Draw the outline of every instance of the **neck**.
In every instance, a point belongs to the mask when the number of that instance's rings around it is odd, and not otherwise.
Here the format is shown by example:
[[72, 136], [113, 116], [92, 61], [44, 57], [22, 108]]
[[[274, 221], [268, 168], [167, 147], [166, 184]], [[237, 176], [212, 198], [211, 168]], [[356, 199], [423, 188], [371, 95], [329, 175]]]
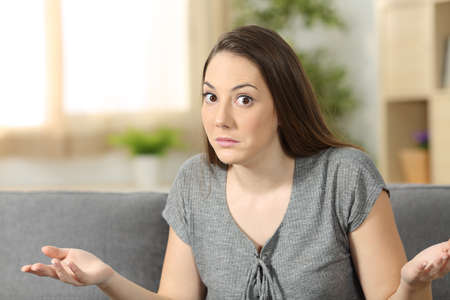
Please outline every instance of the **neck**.
[[231, 165], [228, 169], [228, 178], [242, 191], [257, 195], [266, 194], [277, 190], [291, 185], [292, 181], [295, 164], [295, 159], [281, 153], [281, 155], [273, 156], [269, 159], [258, 162], [253, 162], [245, 165], [237, 164]]

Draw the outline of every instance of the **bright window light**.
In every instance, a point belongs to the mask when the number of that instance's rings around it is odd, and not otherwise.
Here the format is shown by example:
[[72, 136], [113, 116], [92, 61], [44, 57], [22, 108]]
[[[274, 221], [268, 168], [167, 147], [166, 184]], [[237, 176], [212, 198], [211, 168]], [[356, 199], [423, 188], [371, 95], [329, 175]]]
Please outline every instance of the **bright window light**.
[[67, 114], [89, 114], [111, 112], [139, 112], [156, 109], [161, 110], [183, 111], [189, 109], [187, 74], [188, 59], [187, 46], [187, 0], [156, 1], [150, 0], [118, 0], [114, 1], [104, 0], [62, 0], [64, 92], [64, 109]]
[[45, 86], [46, 82], [45, 57], [44, 1], [14, 0], [0, 0], [0, 123], [0, 127], [28, 127], [41, 125], [45, 119]]

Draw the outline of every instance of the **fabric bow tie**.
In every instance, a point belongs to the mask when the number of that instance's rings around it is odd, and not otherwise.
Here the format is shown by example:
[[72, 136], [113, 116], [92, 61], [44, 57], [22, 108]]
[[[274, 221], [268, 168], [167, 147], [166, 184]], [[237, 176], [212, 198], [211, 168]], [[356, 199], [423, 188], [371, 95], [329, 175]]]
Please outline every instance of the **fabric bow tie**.
[[255, 262], [251, 268], [247, 280], [246, 290], [241, 300], [252, 300], [256, 298], [266, 300], [276, 300], [276, 292], [274, 288], [274, 285], [271, 274], [264, 260], [255, 254]]

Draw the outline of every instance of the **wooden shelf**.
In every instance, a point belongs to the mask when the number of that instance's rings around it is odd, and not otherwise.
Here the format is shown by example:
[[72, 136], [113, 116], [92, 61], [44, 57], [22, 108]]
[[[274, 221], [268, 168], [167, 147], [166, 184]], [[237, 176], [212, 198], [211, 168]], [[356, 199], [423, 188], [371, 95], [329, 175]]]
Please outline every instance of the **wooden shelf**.
[[450, 3], [450, 0], [431, 0], [435, 2], [434, 3], [438, 4], [443, 3]]
[[441, 88], [437, 89], [434, 95], [442, 98], [448, 99], [450, 102], [450, 87], [448, 88]]
[[380, 171], [387, 182], [406, 182], [399, 156], [400, 151], [405, 148], [416, 147], [412, 134], [417, 131], [427, 130], [430, 138], [429, 147], [431, 183], [442, 184], [450, 184], [450, 134], [450, 88], [441, 88], [441, 79], [443, 71], [445, 42], [450, 35], [450, 0], [381, 0], [377, 6], [377, 23], [379, 34], [380, 106], [381, 116]]
[[440, 89], [436, 90], [436, 91], [431, 99], [440, 99], [444, 101], [446, 101], [444, 100], [450, 101], [450, 88], [446, 88], [448, 89]]
[[385, 95], [383, 98], [384, 101], [388, 103], [398, 103], [407, 102], [424, 101], [428, 101], [429, 98], [430, 100], [430, 96], [428, 95], [416, 95], [407, 94], [403, 95]]

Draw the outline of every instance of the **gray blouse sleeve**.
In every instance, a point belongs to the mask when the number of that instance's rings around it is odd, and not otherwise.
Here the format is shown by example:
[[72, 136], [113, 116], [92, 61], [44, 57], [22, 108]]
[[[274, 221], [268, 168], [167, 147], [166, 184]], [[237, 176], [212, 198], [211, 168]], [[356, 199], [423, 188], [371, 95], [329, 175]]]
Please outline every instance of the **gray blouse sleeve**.
[[162, 217], [165, 219], [169, 226], [171, 226], [176, 233], [178, 237], [186, 243], [186, 244], [191, 245], [190, 228], [189, 219], [190, 221], [189, 212], [190, 212], [187, 194], [185, 191], [187, 179], [186, 168], [186, 162], [181, 167], [171, 187], [167, 198], [165, 207], [162, 212]]
[[349, 193], [344, 193], [349, 197], [340, 203], [343, 207], [341, 208], [346, 219], [347, 227], [347, 232], [352, 232], [360, 226], [369, 214], [374, 204], [380, 195], [381, 191], [385, 190], [390, 197], [390, 192], [386, 185], [384, 180], [374, 164], [367, 154], [361, 151], [357, 151], [355, 156], [350, 165], [351, 171], [347, 173], [354, 177], [349, 182], [353, 183], [348, 187], [344, 187], [350, 189]]

